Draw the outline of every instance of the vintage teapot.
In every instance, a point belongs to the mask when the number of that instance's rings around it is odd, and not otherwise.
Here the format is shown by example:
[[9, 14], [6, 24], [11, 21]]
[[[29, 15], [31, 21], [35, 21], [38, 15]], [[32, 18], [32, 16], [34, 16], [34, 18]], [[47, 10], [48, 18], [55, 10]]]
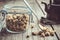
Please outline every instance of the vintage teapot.
[[53, 0], [53, 2], [52, 4], [52, 0], [50, 0], [50, 3], [48, 5], [44, 2], [41, 3], [45, 5], [45, 10], [47, 13], [47, 19], [51, 20], [57, 23], [60, 23], [60, 2], [59, 4], [60, 1], [56, 0]]

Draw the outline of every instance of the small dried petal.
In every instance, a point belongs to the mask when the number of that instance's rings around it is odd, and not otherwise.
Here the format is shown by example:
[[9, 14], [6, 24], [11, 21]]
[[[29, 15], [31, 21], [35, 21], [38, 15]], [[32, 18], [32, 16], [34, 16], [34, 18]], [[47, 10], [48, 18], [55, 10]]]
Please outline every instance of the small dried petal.
[[38, 35], [42, 35], [40, 34], [43, 33], [43, 31], [40, 31], [39, 30]]
[[37, 35], [39, 33], [35, 32], [32, 32], [32, 35]]
[[51, 33], [47, 32], [46, 31], [45, 36], [49, 36], [50, 34]]
[[26, 38], [29, 38], [29, 35], [27, 35]]
[[41, 37], [45, 37], [45, 34], [43, 33], [41, 33]]

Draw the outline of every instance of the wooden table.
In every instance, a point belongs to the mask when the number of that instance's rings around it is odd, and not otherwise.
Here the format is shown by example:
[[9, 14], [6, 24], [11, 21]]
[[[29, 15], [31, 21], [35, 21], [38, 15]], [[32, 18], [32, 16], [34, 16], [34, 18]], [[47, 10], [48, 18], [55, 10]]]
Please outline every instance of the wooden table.
[[[28, 29], [26, 32], [18, 34], [13, 34], [5, 32], [2, 32], [1, 36], [0, 34], [0, 40], [58, 40], [56, 36], [57, 35], [46, 37], [34, 36], [33, 37], [32, 32], [35, 32], [40, 31], [39, 27], [38, 26], [34, 26], [34, 28], [32, 30], [30, 25]], [[45, 26], [50, 28], [52, 28], [48, 25]], [[26, 37], [29, 36], [28, 38]]]
[[[26, 32], [17, 34], [7, 33], [9, 32], [2, 30], [4, 31], [0, 33], [0, 40], [58, 40], [56, 36], [57, 35], [47, 37], [43, 37], [45, 38], [38, 36], [34, 36], [33, 37], [32, 32], [36, 32], [41, 30], [36, 24], [36, 20], [33, 16], [35, 27], [34, 25], [34, 29], [33, 27], [32, 29], [30, 25], [27, 31], [26, 29]], [[44, 16], [42, 12], [38, 6], [35, 2], [30, 2], [28, 1], [33, 9], [36, 11], [36, 15], [38, 15], [38, 18], [41, 18], [41, 16]], [[59, 28], [60, 25], [54, 25], [53, 26], [57, 33], [60, 39], [60, 31], [59, 33], [60, 30], [60, 26]], [[47, 25], [44, 26], [51, 28], [51, 26]], [[27, 36], [27, 35], [29, 35], [28, 39]], [[18, 3], [18, 2], [17, 1], [17, 3]], [[31, 24], [32, 24], [32, 23], [31, 22]]]

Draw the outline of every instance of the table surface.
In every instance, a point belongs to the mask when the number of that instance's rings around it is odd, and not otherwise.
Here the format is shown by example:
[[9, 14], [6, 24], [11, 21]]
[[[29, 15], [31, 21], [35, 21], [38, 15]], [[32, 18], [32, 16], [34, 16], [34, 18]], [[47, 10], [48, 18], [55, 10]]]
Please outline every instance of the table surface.
[[[36, 20], [33, 15], [33, 16], [34, 23], [31, 22], [30, 24], [33, 24], [34, 26], [33, 28], [31, 28], [31, 25], [29, 26], [28, 30], [26, 30], [26, 32], [23, 33], [17, 33], [17, 34], [8, 33], [7, 31], [4, 31], [6, 29], [2, 30], [2, 32], [0, 33], [0, 40], [59, 40], [57, 39], [56, 35], [53, 36], [45, 37], [44, 38], [39, 36], [34, 36], [32, 35], [32, 32], [38, 32], [38, 31], [41, 31], [41, 29], [38, 27], [38, 25], [36, 25], [37, 23], [36, 23]], [[36, 3], [30, 2], [31, 7], [33, 8], [36, 13], [36, 15], [38, 15], [38, 18], [40, 18], [41, 16], [44, 16], [42, 12]], [[57, 33], [60, 39], [60, 27], [59, 27], [60, 25], [53, 25], [54, 29], [56, 30], [56, 33]], [[45, 25], [45, 27], [51, 28], [51, 26], [48, 25]], [[27, 35], [29, 35], [29, 37], [27, 38]], [[16, 1], [18, 3], [18, 1]], [[11, 2], [10, 3], [11, 4]], [[40, 15], [42, 15], [40, 16]], [[29, 1], [28, 1], [29, 2]], [[42, 6], [41, 6], [42, 7]], [[43, 8], [42, 8], [43, 9]]]

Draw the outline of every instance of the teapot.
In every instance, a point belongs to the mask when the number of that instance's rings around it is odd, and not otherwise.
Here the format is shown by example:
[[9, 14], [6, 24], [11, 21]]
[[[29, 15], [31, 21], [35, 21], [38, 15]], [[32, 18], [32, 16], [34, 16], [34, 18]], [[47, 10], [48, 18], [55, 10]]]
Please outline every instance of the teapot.
[[[51, 2], [47, 5], [48, 4], [44, 2], [40, 2], [45, 5], [45, 10], [47, 14], [47, 19], [48, 19], [57, 23], [60, 23], [60, 3], [57, 2], [56, 4], [54, 0], [53, 0], [53, 4], [52, 1], [52, 0], [49, 1]], [[59, 0], [55, 0], [57, 1]]]

